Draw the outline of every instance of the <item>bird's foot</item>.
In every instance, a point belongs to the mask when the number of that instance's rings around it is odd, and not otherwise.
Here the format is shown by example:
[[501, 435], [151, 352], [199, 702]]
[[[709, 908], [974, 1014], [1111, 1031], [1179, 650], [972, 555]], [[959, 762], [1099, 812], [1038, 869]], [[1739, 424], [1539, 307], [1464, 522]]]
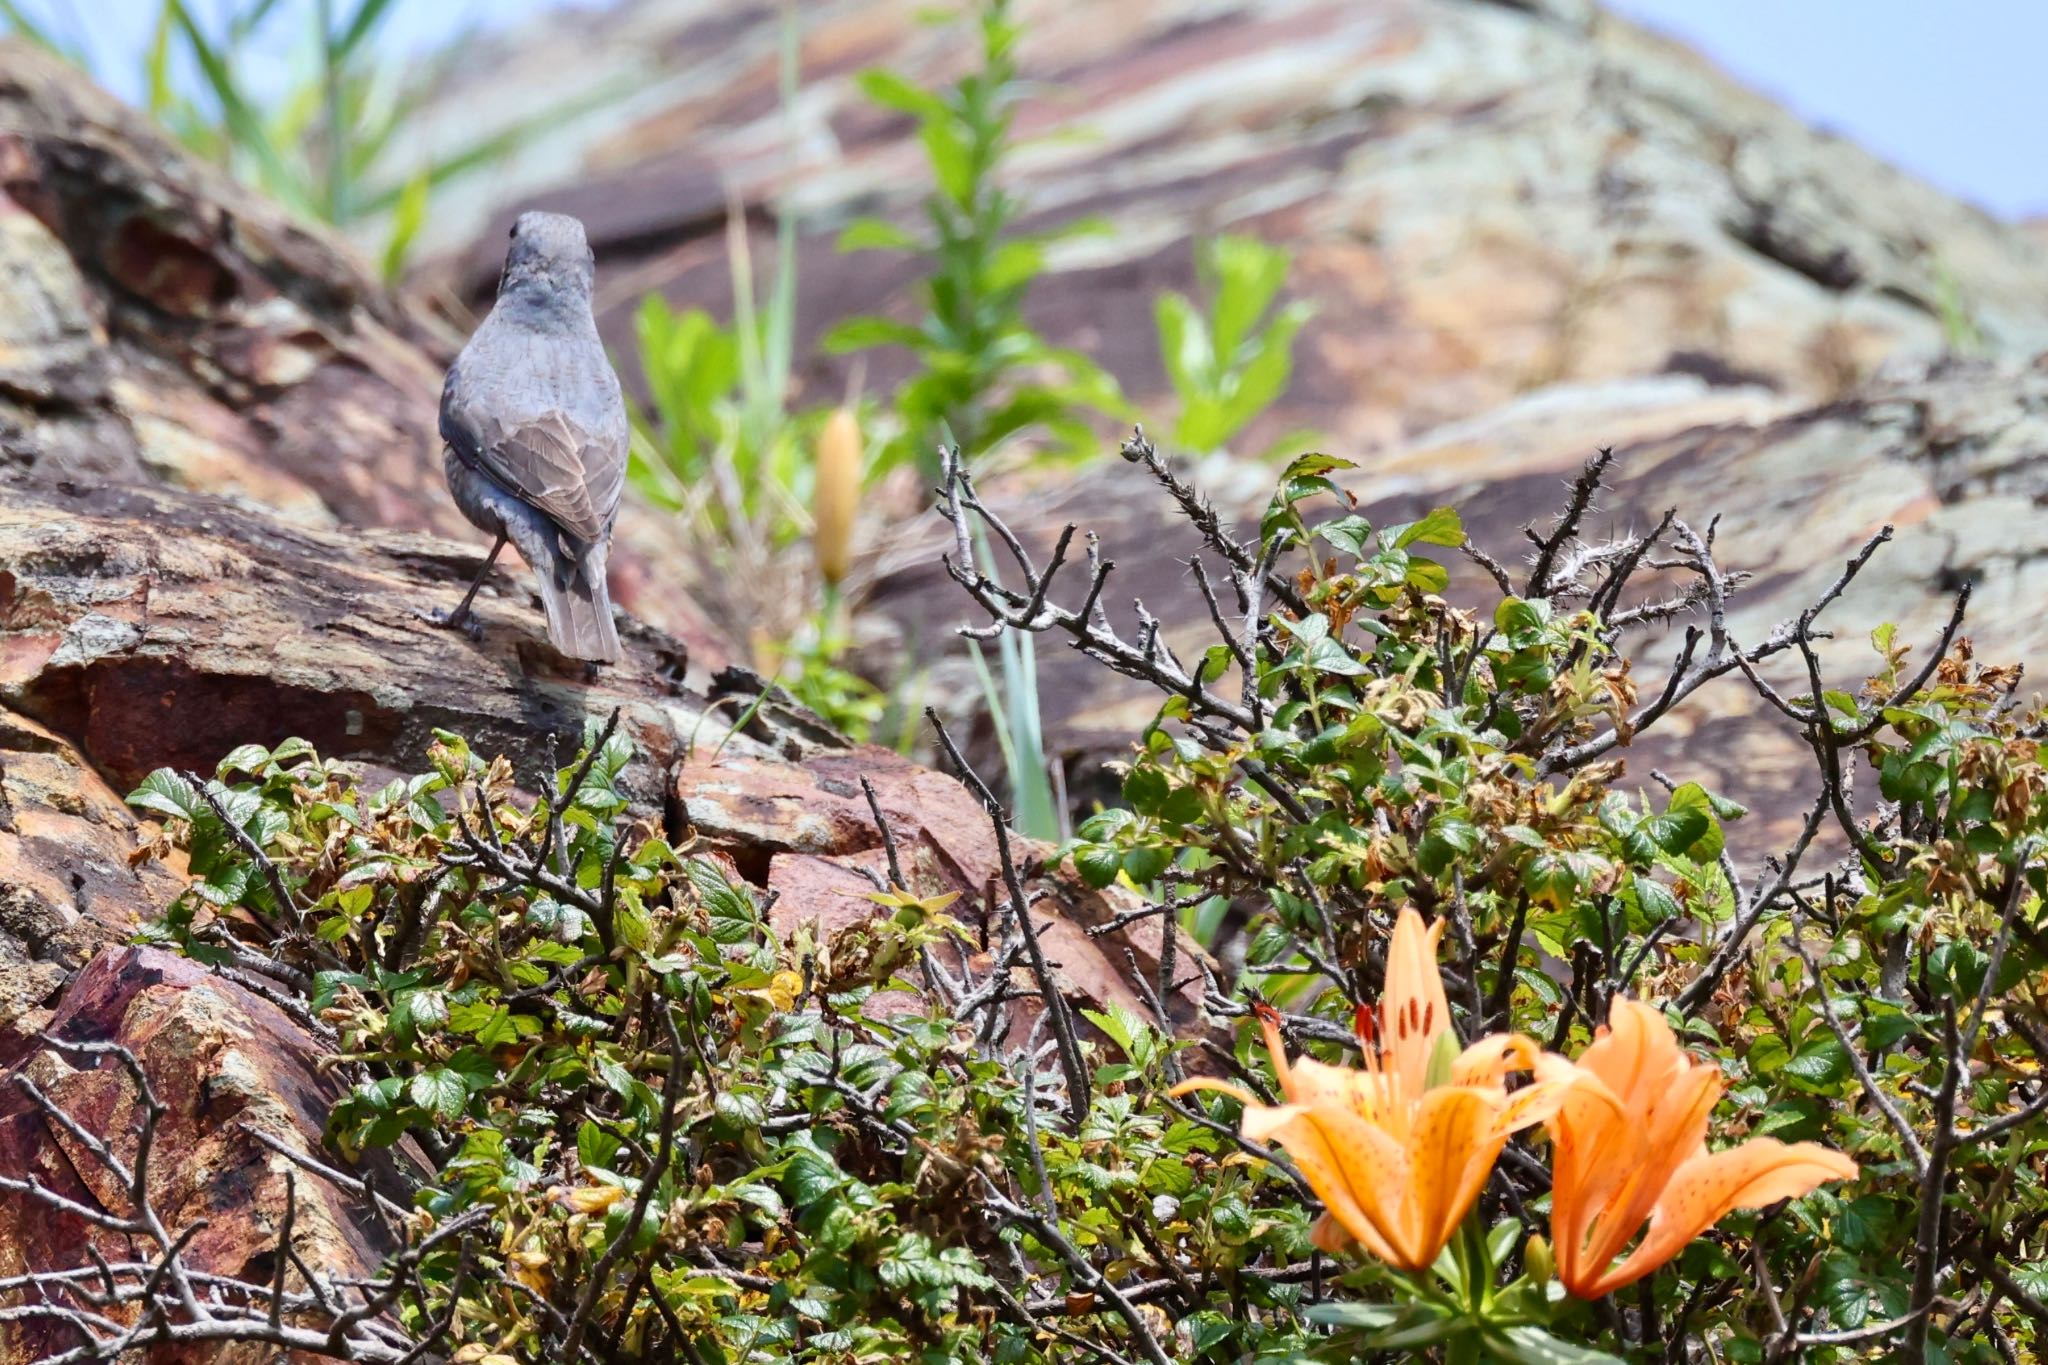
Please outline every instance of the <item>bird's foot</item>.
[[460, 629], [474, 644], [482, 644], [484, 636], [483, 626], [473, 611], [465, 610], [454, 613], [439, 609], [416, 610], [414, 614], [438, 628], [447, 629]]
[[595, 661], [583, 661], [583, 677], [586, 684], [595, 684], [600, 678], [601, 665]]

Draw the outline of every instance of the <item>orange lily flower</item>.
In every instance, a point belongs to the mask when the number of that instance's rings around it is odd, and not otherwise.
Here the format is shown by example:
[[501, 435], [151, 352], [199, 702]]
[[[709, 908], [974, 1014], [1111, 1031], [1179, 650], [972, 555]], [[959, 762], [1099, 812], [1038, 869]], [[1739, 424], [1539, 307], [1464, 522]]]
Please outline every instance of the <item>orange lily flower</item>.
[[[1609, 1021], [1575, 1063], [1581, 1074], [1549, 1122], [1553, 1138], [1552, 1235], [1558, 1278], [1569, 1292], [1584, 1299], [1598, 1298], [1637, 1281], [1671, 1260], [1686, 1244], [1729, 1213], [1804, 1195], [1828, 1181], [1854, 1179], [1859, 1167], [1847, 1156], [1815, 1143], [1756, 1138], [1719, 1152], [1706, 1151], [1707, 1122], [1723, 1088], [1719, 1070], [1684, 1053], [1660, 1010], [1618, 997], [1611, 1003]], [[1613, 1264], [1647, 1219], [1647, 1230], [1633, 1253]]]
[[[1259, 1016], [1285, 1103], [1269, 1107], [1237, 1087], [1205, 1078], [1186, 1081], [1173, 1094], [1204, 1088], [1231, 1094], [1245, 1106], [1240, 1130], [1247, 1139], [1283, 1145], [1327, 1209], [1313, 1231], [1316, 1246], [1335, 1253], [1353, 1239], [1399, 1270], [1428, 1269], [1456, 1231], [1483, 1187], [1508, 1136], [1549, 1117], [1574, 1081], [1571, 1065], [1519, 1035], [1491, 1035], [1458, 1053], [1436, 955], [1445, 920], [1426, 927], [1414, 908], [1402, 910], [1389, 947], [1385, 990], [1376, 1030], [1370, 1010], [1359, 1011], [1364, 1069], [1337, 1068], [1308, 1058], [1288, 1061], [1275, 1014], [1263, 1009]], [[1509, 1095], [1503, 1082], [1511, 1070], [1535, 1070], [1539, 1079]]]

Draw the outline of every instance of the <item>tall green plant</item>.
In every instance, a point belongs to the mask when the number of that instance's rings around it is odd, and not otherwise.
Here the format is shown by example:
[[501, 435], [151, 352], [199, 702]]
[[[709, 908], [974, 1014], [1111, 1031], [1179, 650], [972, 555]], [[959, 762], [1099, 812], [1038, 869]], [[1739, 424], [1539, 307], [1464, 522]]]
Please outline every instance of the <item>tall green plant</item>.
[[[774, 263], [764, 285], [759, 282], [741, 213], [729, 217], [728, 254], [734, 309], [729, 328], [701, 309], [677, 311], [658, 295], [648, 294], [636, 315], [636, 340], [650, 403], [635, 411], [630, 480], [651, 502], [681, 516], [689, 537], [712, 572], [700, 601], [738, 638], [749, 638], [757, 667], [853, 737], [865, 739], [886, 709], [879, 689], [836, 663], [849, 644], [838, 586], [859, 493], [879, 472], [862, 447], [863, 423], [850, 411], [832, 494], [840, 500], [831, 574], [798, 549], [818, 532], [814, 520], [827, 408], [791, 406], [797, 276], [795, 216], [779, 219]], [[799, 38], [793, 7], [784, 11], [780, 84], [785, 111], [793, 107], [797, 89]]]
[[1008, 0], [987, 0], [977, 10], [981, 65], [948, 88], [927, 89], [892, 71], [874, 70], [862, 76], [862, 88], [875, 103], [915, 118], [936, 186], [924, 203], [930, 232], [922, 237], [892, 223], [868, 217], [846, 227], [839, 240], [840, 250], [890, 250], [914, 254], [930, 265], [920, 290], [925, 316], [915, 324], [874, 316], [847, 320], [828, 334], [827, 348], [842, 353], [893, 345], [909, 349], [920, 367], [894, 397], [904, 427], [886, 456], [892, 463], [912, 454], [928, 477], [938, 476], [937, 446], [947, 440], [977, 460], [1026, 429], [1041, 429], [1068, 453], [1093, 450], [1089, 413], [1121, 413], [1124, 404], [1114, 380], [1087, 357], [1046, 342], [1024, 319], [1023, 302], [1052, 242], [1101, 227], [1088, 220], [1029, 235], [1014, 229], [1023, 204], [1000, 185], [1002, 166], [1015, 147], [1013, 124], [1021, 89], [1013, 53], [1020, 33]]
[[1223, 235], [1203, 245], [1196, 254], [1204, 298], [1200, 304], [1177, 292], [1164, 293], [1154, 305], [1163, 366], [1183, 406], [1173, 434], [1177, 447], [1198, 453], [1221, 449], [1283, 394], [1292, 375], [1292, 348], [1298, 332], [1314, 311], [1304, 300], [1273, 308], [1288, 273], [1291, 253], [1248, 236]]

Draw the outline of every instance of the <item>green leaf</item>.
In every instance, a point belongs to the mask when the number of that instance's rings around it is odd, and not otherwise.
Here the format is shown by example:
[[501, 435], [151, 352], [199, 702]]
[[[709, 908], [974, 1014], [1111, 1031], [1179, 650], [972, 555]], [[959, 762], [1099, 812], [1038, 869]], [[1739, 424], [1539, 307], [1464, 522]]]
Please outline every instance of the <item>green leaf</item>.
[[744, 1132], [757, 1131], [766, 1120], [767, 1114], [761, 1096], [751, 1091], [728, 1089], [720, 1090], [714, 1102], [714, 1111], [718, 1118]]
[[1808, 1039], [1784, 1066], [1783, 1071], [1813, 1089], [1829, 1088], [1846, 1078], [1851, 1072], [1851, 1061], [1841, 1044], [1831, 1031], [1821, 1030]]
[[1282, 473], [1283, 482], [1357, 467], [1356, 462], [1321, 452], [1308, 452], [1295, 457]]
[[1878, 1050], [1888, 1049], [1906, 1038], [1921, 1032], [1921, 1026], [1913, 1016], [1902, 1009], [1886, 1002], [1872, 999], [1864, 1001], [1862, 1005], [1864, 1018], [1860, 1035], [1862, 1042], [1870, 1048]]
[[1447, 589], [1449, 582], [1448, 570], [1442, 565], [1426, 558], [1410, 558], [1403, 581], [1418, 592], [1440, 594]]
[[382, 21], [390, 7], [391, 0], [364, 0], [334, 47], [334, 55], [337, 60], [345, 60], [363, 43]]
[[611, 1169], [613, 1160], [624, 1145], [621, 1139], [606, 1132], [595, 1123], [587, 1120], [578, 1129], [577, 1148], [579, 1164], [586, 1171]]
[[1075, 867], [1085, 884], [1095, 889], [1101, 889], [1113, 883], [1122, 866], [1122, 855], [1115, 847], [1103, 845], [1087, 845], [1076, 849], [1073, 855]]
[[1304, 1314], [1309, 1321], [1332, 1326], [1374, 1329], [1385, 1328], [1417, 1312], [1420, 1305], [1381, 1305], [1352, 1302], [1329, 1302], [1311, 1305]]
[[1509, 597], [1497, 605], [1493, 617], [1496, 627], [1511, 637], [1519, 637], [1539, 630], [1549, 622], [1552, 613], [1550, 603], [1543, 599], [1531, 600]]
[[947, 118], [950, 113], [942, 97], [920, 87], [897, 73], [882, 69], [873, 69], [861, 73], [857, 79], [862, 92], [873, 102], [882, 106], [923, 120]]
[[1704, 804], [1677, 805], [1675, 801], [1666, 813], [1643, 821], [1641, 828], [1664, 851], [1673, 855], [1686, 855], [1714, 829], [1714, 821]]
[[1499, 1359], [1519, 1365], [1623, 1365], [1619, 1357], [1566, 1342], [1532, 1325], [1490, 1330], [1486, 1335], [1486, 1346]]
[[[1202, 392], [1212, 381], [1215, 358], [1206, 324], [1193, 303], [1181, 294], [1168, 292], [1155, 299], [1154, 310], [1162, 362], [1170, 381], [1185, 403]], [[1184, 419], [1176, 438], [1184, 444], [1191, 444]]]
[[1316, 534], [1336, 548], [1360, 559], [1368, 554], [1373, 528], [1362, 516], [1352, 514], [1323, 523], [1315, 528]]
[[1424, 872], [1433, 877], [1443, 875], [1457, 858], [1472, 854], [1479, 846], [1482, 834], [1477, 827], [1461, 816], [1445, 813], [1432, 820], [1418, 848], [1418, 861]]
[[836, 250], [843, 253], [865, 250], [919, 251], [923, 245], [904, 228], [879, 218], [864, 217], [855, 220], [842, 229], [836, 243]]
[[1162, 771], [1148, 764], [1137, 764], [1130, 769], [1122, 785], [1122, 794], [1126, 802], [1139, 814], [1155, 815], [1164, 804], [1169, 793], [1168, 779]]
[[1459, 514], [1451, 507], [1439, 506], [1419, 520], [1400, 527], [1388, 527], [1382, 534], [1391, 537], [1394, 548], [1405, 548], [1411, 544], [1422, 543], [1454, 548], [1465, 544], [1466, 537]]
[[216, 769], [216, 776], [224, 781], [233, 773], [239, 772], [252, 776], [260, 776], [272, 757], [268, 748], [259, 744], [245, 744], [234, 749], [221, 760]]
[[447, 1026], [449, 1013], [446, 996], [439, 989], [417, 989], [399, 993], [394, 1001], [391, 1025], [404, 1036], [411, 1037], [420, 1029], [438, 1030]]
[[192, 785], [172, 769], [164, 768], [150, 773], [126, 799], [128, 804], [160, 814], [192, 821], [206, 808]]
[[[1673, 853], [1680, 853], [1696, 862], [1709, 862], [1719, 857], [1725, 846], [1725, 837], [1720, 827], [1717, 807], [1718, 801], [1697, 782], [1687, 782], [1673, 792], [1667, 805], [1667, 818], [1700, 814], [1707, 818], [1708, 828], [1683, 848], [1670, 848]], [[1735, 809], [1738, 816], [1743, 810], [1738, 805]]]
[[596, 1061], [596, 1069], [600, 1078], [611, 1091], [622, 1098], [631, 1098], [634, 1088], [634, 1080], [630, 1070], [614, 1057], [600, 1056]]
[[1172, 863], [1175, 850], [1169, 847], [1154, 845], [1141, 845], [1125, 851], [1121, 861], [1122, 871], [1135, 886], [1146, 886], [1159, 879]]
[[844, 320], [829, 330], [823, 341], [824, 349], [833, 354], [842, 354], [887, 345], [897, 345], [921, 350], [930, 344], [930, 339], [918, 329], [908, 324], [878, 317], [857, 317]]
[[408, 178], [392, 208], [391, 227], [382, 258], [382, 272], [386, 283], [396, 283], [403, 277], [414, 241], [426, 223], [433, 183], [430, 175], [423, 171]]
[[877, 1272], [884, 1284], [896, 1289], [930, 1289], [993, 1288], [995, 1281], [983, 1271], [971, 1252], [961, 1247], [940, 1248], [925, 1234], [906, 1230], [877, 1263]]
[[1304, 660], [1305, 666], [1318, 674], [1343, 676], [1357, 676], [1369, 672], [1368, 666], [1357, 659], [1337, 641], [1328, 637], [1317, 640], [1308, 650]]
[[1653, 926], [1682, 914], [1682, 908], [1672, 891], [1662, 883], [1648, 876], [1637, 874], [1631, 879], [1637, 903], [1649, 925]]
[[435, 1068], [416, 1075], [410, 1083], [408, 1094], [414, 1104], [446, 1120], [455, 1120], [463, 1112], [468, 1096], [466, 1084], [460, 1074], [447, 1068]]

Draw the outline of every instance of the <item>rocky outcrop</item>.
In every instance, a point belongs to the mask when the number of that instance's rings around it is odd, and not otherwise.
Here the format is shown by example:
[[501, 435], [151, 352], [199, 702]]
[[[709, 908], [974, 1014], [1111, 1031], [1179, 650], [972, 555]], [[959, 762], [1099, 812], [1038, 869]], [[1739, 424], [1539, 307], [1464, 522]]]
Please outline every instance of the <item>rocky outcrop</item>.
[[[47, 1030], [59, 1042], [120, 1045], [131, 1053], [164, 1111], [157, 1120], [146, 1165], [145, 1200], [168, 1225], [182, 1229], [203, 1220], [184, 1258], [193, 1271], [268, 1284], [289, 1203], [293, 1247], [302, 1265], [323, 1276], [368, 1278], [397, 1246], [381, 1225], [331, 1183], [298, 1167], [293, 1156], [326, 1162], [318, 1142], [327, 1110], [345, 1087], [321, 1066], [332, 1045], [311, 1036], [272, 1003], [173, 954], [142, 948], [108, 949], [79, 975]], [[132, 1189], [74, 1134], [53, 1122], [23, 1081], [100, 1141], [124, 1170], [133, 1170], [144, 1124], [144, 1099], [118, 1059], [13, 1039], [0, 1049], [6, 1084], [0, 1087], [0, 1175], [35, 1181], [69, 1201], [125, 1217], [135, 1212]], [[0, 1191], [0, 1277], [78, 1267], [87, 1245], [116, 1265], [140, 1253], [133, 1239], [21, 1193]], [[0, 1332], [0, 1363], [18, 1365], [76, 1347], [72, 1328], [46, 1320], [28, 1320]], [[151, 1361], [251, 1365], [277, 1358], [276, 1348], [251, 1344], [222, 1348], [158, 1347]], [[382, 1160], [368, 1165], [394, 1191], [400, 1187]]]
[[[460, 342], [459, 328], [383, 285], [346, 246], [186, 154], [151, 124], [49, 57], [22, 43], [0, 43], [0, 466], [41, 486], [162, 485], [263, 504], [306, 528], [386, 527], [474, 537], [449, 499], [440, 475], [437, 403], [442, 374]], [[725, 644], [654, 566], [675, 556], [669, 527], [635, 510], [622, 524], [615, 597], [681, 636], [711, 668], [723, 661]]]
[[[1114, 372], [1157, 437], [1178, 409], [1159, 364], [1151, 301], [1160, 290], [1194, 287], [1193, 243], [1213, 231], [1249, 231], [1295, 251], [1292, 290], [1318, 310], [1298, 343], [1295, 382], [1241, 449], [1305, 428], [1360, 466], [1337, 477], [1381, 521], [1442, 501], [1460, 504], [1484, 548], [1512, 560], [1523, 524], [1555, 512], [1564, 479], [1601, 445], [1621, 452], [1606, 524], [1639, 524], [1673, 506], [1700, 525], [1720, 513], [1720, 553], [1756, 576], [1734, 625], [1747, 633], [1799, 611], [1865, 537], [1890, 521], [1900, 534], [1833, 614], [1846, 645], [1886, 618], [1925, 640], [1962, 580], [1978, 584], [1970, 627], [1984, 656], [2048, 663], [2039, 617], [2040, 375], [2031, 358], [2048, 344], [2048, 263], [2036, 235], [1960, 204], [1739, 86], [1691, 53], [1589, 4], [1507, 4], [1486, 0], [1228, 0], [1202, 5], [1044, 0], [1021, 5], [1020, 67], [1031, 82], [1011, 184], [1041, 226], [1098, 213], [1116, 230], [1053, 247], [1028, 309], [1053, 342], [1080, 347]], [[925, 83], [956, 76], [969, 59], [963, 32], [917, 24], [914, 0], [827, 0], [802, 6], [802, 97], [786, 114], [776, 93], [777, 8], [683, 0], [633, 0], [563, 43], [547, 22], [494, 54], [489, 77], [448, 71], [434, 107], [466, 127], [605, 82], [627, 93], [571, 120], [512, 173], [524, 186], [453, 259], [445, 276], [475, 297], [487, 288], [503, 218], [526, 203], [584, 213], [618, 286], [605, 323], [623, 350], [640, 290], [728, 315], [725, 196], [747, 205], [763, 250], [775, 213], [797, 216], [802, 336], [864, 311], [909, 316], [911, 271], [899, 258], [834, 250], [838, 227], [860, 213], [916, 225], [929, 174], [911, 122], [866, 103], [855, 77], [880, 64]], [[1136, 596], [1192, 641], [1207, 632], [1180, 560], [1196, 547], [1125, 467], [1113, 462], [1010, 480], [994, 490], [1018, 527], [1045, 545], [1068, 520], [1094, 530], [1119, 562], [1114, 609]], [[966, 723], [981, 689], [949, 636], [967, 609], [937, 563], [947, 532], [906, 502], [867, 567], [861, 658], [871, 677], [931, 668], [930, 692]], [[1119, 754], [1159, 700], [1062, 649], [1041, 649], [1041, 709], [1073, 794], [1101, 795], [1100, 763]], [[1739, 688], [1711, 689], [1687, 712], [1687, 758], [1766, 810], [1795, 750]], [[1271, 490], [1270, 465], [1220, 456], [1193, 476], [1245, 525]], [[813, 395], [837, 396], [846, 362], [809, 351], [799, 369]], [[898, 361], [879, 351], [865, 356], [871, 387]]]
[[18, 713], [0, 709], [0, 1053], [49, 1024], [49, 1004], [68, 976], [104, 945], [123, 939], [178, 892], [181, 882], [157, 860], [138, 857], [138, 824], [117, 795], [62, 737]]
[[[1030, 84], [1010, 183], [1040, 225], [1101, 214], [1116, 230], [1054, 247], [1030, 310], [1054, 341], [1081, 346], [1114, 372], [1155, 425], [1173, 410], [1151, 325], [1157, 292], [1194, 287], [1193, 240], [1218, 231], [1248, 231], [1296, 250], [1295, 291], [1319, 309], [1302, 342], [1298, 382], [1244, 448], [1306, 426], [1347, 454], [1368, 454], [1541, 392], [1629, 377], [1690, 374], [1717, 386], [1751, 383], [1811, 399], [1835, 396], [1895, 356], [1934, 357], [1971, 332], [1990, 348], [2030, 352], [2048, 344], [2048, 266], [2035, 241], [1792, 116], [1677, 45], [1589, 4], [1523, 5], [1487, 0], [1221, 0], [1192, 8], [1172, 0], [1037, 0], [1017, 5], [1020, 69]], [[966, 29], [921, 23], [918, 0], [815, 0], [802, 6], [801, 99], [786, 113], [776, 90], [780, 7], [701, 0], [629, 0], [603, 16], [550, 17], [435, 75], [422, 135], [509, 125], [542, 103], [606, 91], [503, 173], [504, 197], [438, 214], [436, 242], [461, 253], [449, 278], [473, 299], [489, 292], [509, 215], [528, 202], [584, 215], [608, 273], [607, 333], [627, 353], [632, 309], [648, 289], [729, 314], [724, 218], [729, 195], [750, 209], [763, 244], [774, 214], [795, 214], [801, 229], [799, 329], [807, 339], [847, 314], [905, 309], [910, 269], [893, 256], [835, 251], [837, 229], [856, 214], [879, 214], [915, 228], [930, 174], [910, 120], [869, 104], [855, 78], [878, 64], [925, 83], [957, 76], [972, 56]], [[845, 365], [811, 354], [808, 375], [826, 398], [840, 393]]]

